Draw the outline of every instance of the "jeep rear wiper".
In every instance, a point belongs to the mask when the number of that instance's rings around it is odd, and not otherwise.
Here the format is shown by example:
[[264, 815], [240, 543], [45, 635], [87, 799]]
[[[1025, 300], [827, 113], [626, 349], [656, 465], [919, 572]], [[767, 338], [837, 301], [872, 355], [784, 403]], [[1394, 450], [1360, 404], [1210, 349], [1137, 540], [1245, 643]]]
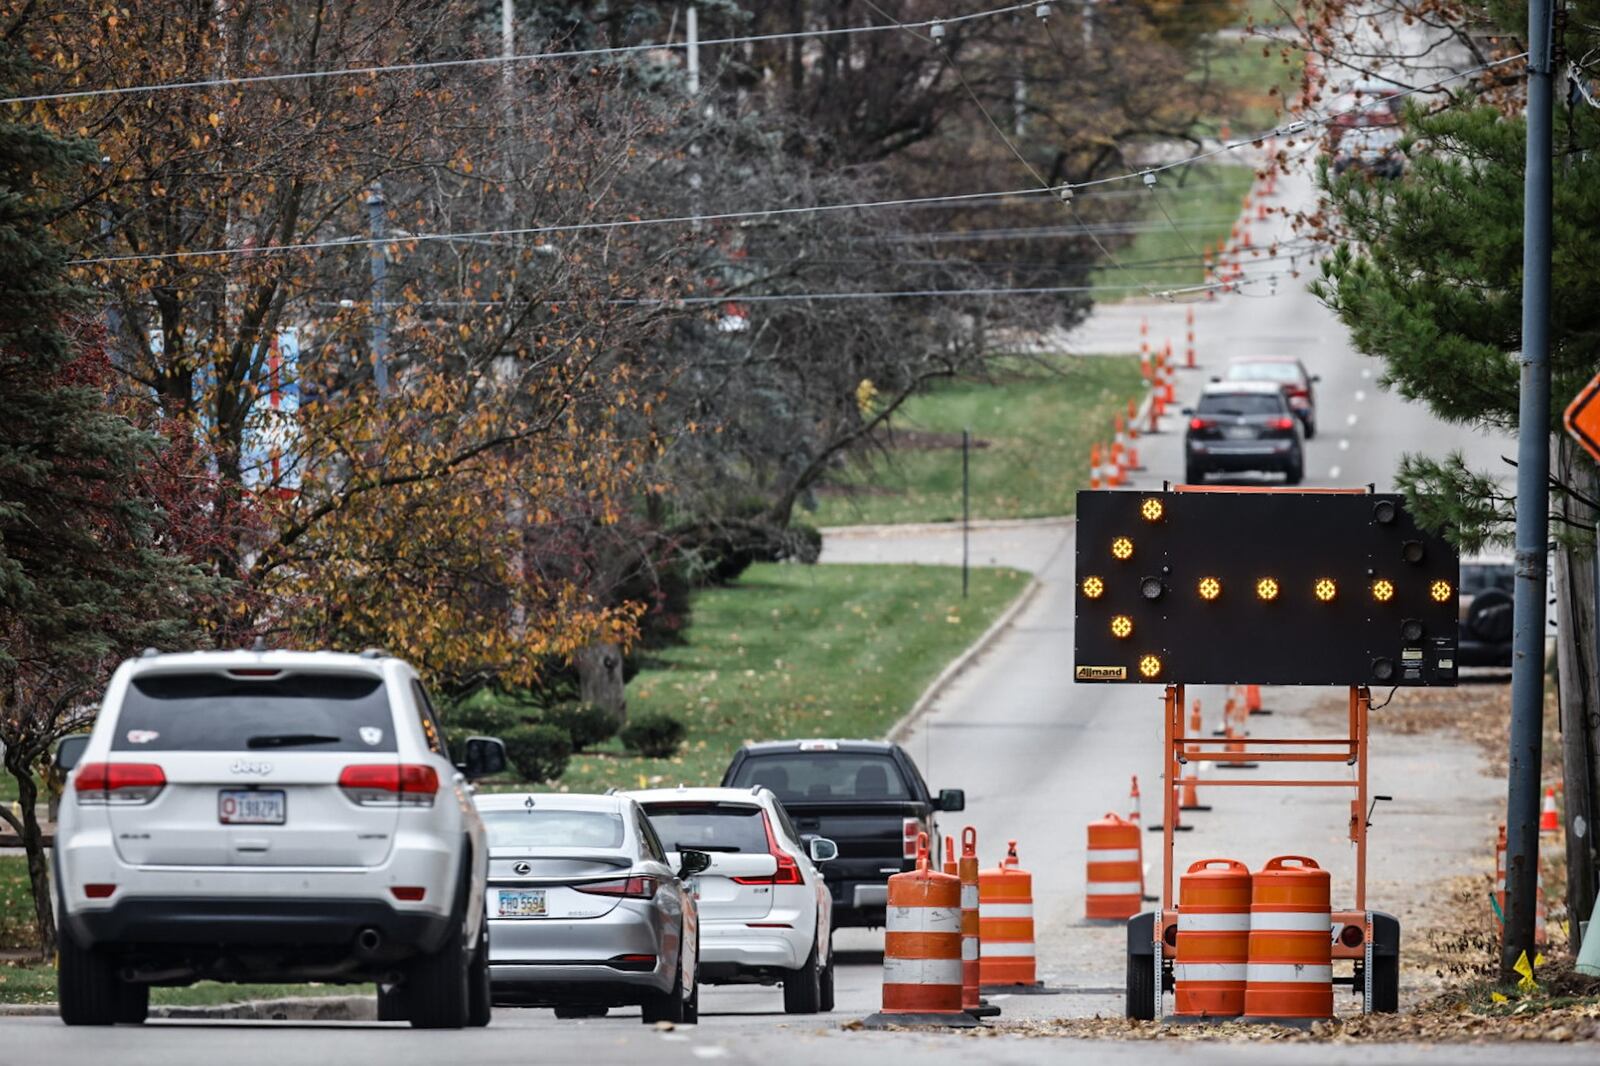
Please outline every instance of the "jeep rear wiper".
[[247, 739], [246, 746], [251, 749], [303, 746], [340, 742], [341, 737], [308, 733], [258, 734]]
[[735, 846], [694, 843], [689, 843], [674, 841], [674, 849], [680, 851], [687, 849], [707, 852], [728, 853], [740, 853], [740, 849]]

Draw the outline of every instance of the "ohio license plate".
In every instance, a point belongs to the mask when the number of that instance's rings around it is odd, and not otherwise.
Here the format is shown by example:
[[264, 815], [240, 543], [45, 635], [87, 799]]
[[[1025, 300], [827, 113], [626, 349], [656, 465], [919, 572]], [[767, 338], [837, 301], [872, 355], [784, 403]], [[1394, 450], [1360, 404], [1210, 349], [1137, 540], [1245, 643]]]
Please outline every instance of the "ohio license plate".
[[498, 894], [498, 917], [542, 917], [547, 915], [545, 890], [500, 890]]
[[220, 790], [218, 803], [219, 821], [223, 824], [284, 824], [286, 816], [286, 793], [282, 790]]

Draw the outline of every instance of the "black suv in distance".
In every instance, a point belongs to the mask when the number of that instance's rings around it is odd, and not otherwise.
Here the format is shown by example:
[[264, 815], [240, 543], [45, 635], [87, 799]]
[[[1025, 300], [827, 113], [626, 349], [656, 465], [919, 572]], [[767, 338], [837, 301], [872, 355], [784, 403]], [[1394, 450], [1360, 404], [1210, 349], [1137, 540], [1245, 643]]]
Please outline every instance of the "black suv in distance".
[[888, 877], [914, 868], [919, 834], [926, 833], [936, 869], [942, 861], [935, 812], [964, 810], [964, 791], [954, 788], [931, 794], [912, 758], [898, 745], [883, 741], [818, 739], [747, 744], [734, 755], [721, 783], [725, 787], [767, 786], [776, 796], [803, 838], [822, 837], [835, 841], [839, 855], [821, 869], [833, 897], [833, 927], [884, 925]]
[[1284, 473], [1288, 485], [1300, 484], [1304, 474], [1304, 450], [1301, 424], [1278, 385], [1270, 382], [1223, 382], [1206, 385], [1196, 407], [1183, 409], [1189, 417], [1185, 434], [1185, 482], [1199, 485], [1209, 473], [1255, 471]]

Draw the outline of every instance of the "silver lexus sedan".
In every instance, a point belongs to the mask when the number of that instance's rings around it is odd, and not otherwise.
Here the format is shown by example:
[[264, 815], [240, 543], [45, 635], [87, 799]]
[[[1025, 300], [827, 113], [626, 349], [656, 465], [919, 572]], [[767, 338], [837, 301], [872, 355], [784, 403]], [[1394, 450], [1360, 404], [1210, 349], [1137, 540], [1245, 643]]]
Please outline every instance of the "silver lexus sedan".
[[668, 865], [666, 852], [637, 803], [624, 796], [506, 793], [474, 797], [487, 832], [491, 858], [486, 903], [490, 929], [490, 976], [493, 1002], [501, 1006], [554, 1006], [557, 1017], [598, 1017], [614, 1006], [641, 1004], [645, 1023], [698, 1020], [698, 912], [685, 881], [711, 862], [705, 852], [680, 852], [678, 870]]

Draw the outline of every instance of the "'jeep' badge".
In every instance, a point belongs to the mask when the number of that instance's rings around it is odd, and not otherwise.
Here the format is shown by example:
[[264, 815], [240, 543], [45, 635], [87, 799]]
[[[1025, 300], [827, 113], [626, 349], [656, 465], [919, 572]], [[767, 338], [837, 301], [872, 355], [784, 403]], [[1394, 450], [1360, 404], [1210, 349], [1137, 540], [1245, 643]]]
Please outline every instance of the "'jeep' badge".
[[243, 760], [237, 760], [232, 764], [231, 769], [233, 773], [264, 775], [272, 773], [273, 766], [270, 762]]

